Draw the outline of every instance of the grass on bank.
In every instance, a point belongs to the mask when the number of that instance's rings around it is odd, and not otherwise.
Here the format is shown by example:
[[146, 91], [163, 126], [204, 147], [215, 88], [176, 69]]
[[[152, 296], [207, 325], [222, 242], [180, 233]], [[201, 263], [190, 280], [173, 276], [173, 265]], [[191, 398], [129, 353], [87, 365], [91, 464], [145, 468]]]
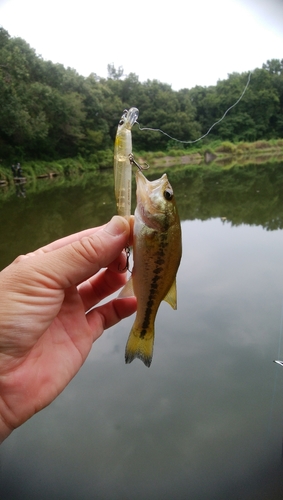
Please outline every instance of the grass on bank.
[[[189, 147], [171, 148], [166, 151], [152, 152], [140, 151], [142, 152], [134, 152], [135, 156], [138, 161], [146, 161], [153, 166], [160, 161], [170, 158], [176, 163], [178, 158], [186, 157], [186, 162], [180, 163], [193, 163], [196, 159], [198, 163], [203, 159], [206, 152], [214, 154], [218, 158], [232, 158], [236, 161], [246, 162], [246, 158], [254, 158], [259, 155], [274, 156], [279, 154], [283, 154], [283, 139], [272, 139], [270, 140], [261, 140], [249, 143], [242, 141], [237, 143], [233, 143], [229, 141], [214, 141], [207, 144], [197, 145]], [[107, 149], [103, 151], [97, 151], [88, 161], [81, 157], [75, 158], [68, 158], [55, 161], [27, 161], [22, 164], [23, 173], [24, 177], [31, 179], [50, 174], [69, 176], [70, 175], [79, 175], [85, 172], [89, 172], [107, 168], [113, 168], [113, 150]], [[0, 164], [0, 181], [5, 181], [9, 183], [13, 182], [13, 177], [11, 165], [5, 165], [3, 161]]]
[[283, 139], [272, 139], [270, 140], [260, 140], [253, 142], [248, 142], [240, 141], [242, 142], [233, 143], [229, 141], [219, 142], [221, 141], [216, 141], [210, 144], [205, 150], [209, 152], [213, 153], [217, 155], [240, 156], [254, 155], [261, 154], [274, 154], [279, 153], [283, 151]]
[[[85, 172], [98, 170], [99, 166], [95, 163], [88, 162], [81, 158], [69, 158], [56, 161], [28, 161], [21, 164], [24, 178], [35, 179], [42, 176], [53, 175], [62, 175], [66, 176], [73, 175], [78, 175]], [[4, 166], [0, 165], [0, 180], [4, 180], [9, 183], [13, 181], [13, 174], [10, 166]]]
[[202, 143], [188, 147], [182, 146], [178, 149], [177, 147], [165, 151], [153, 152], [140, 152], [139, 156], [149, 162], [152, 161], [161, 161], [168, 157], [173, 158], [190, 157], [192, 160], [203, 159], [206, 152], [216, 155], [218, 157], [235, 157], [235, 159], [248, 156], [252, 157], [263, 154], [270, 155], [283, 154], [283, 139], [273, 139], [271, 140], [261, 140], [253, 142], [245, 142], [243, 141], [235, 143], [228, 141], [222, 141], [218, 140], [210, 142], [206, 144]]

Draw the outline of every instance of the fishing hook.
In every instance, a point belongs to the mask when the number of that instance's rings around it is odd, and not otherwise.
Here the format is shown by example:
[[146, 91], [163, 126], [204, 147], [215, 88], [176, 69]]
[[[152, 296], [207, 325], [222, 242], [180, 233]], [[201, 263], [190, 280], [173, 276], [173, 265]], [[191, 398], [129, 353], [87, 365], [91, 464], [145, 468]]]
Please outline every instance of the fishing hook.
[[127, 156], [129, 156], [129, 160], [131, 164], [136, 166], [140, 171], [149, 169], [151, 167], [146, 163], [142, 165], [141, 165], [134, 159], [134, 155], [131, 153]]
[[126, 270], [130, 272], [131, 274], [132, 272], [129, 267], [129, 262], [131, 251], [130, 253], [130, 248], [128, 245], [126, 248], [125, 246], [126, 259], [126, 263], [125, 267], [121, 269], [119, 263], [119, 271], [124, 271]]

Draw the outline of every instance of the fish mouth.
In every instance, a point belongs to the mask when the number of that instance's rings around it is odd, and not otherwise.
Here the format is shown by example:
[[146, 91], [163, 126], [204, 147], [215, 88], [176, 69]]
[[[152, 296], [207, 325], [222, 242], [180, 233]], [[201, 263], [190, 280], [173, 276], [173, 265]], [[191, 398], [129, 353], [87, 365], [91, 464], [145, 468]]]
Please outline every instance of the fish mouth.
[[145, 207], [148, 203], [149, 194], [148, 190], [149, 186], [149, 182], [146, 178], [142, 173], [141, 171], [137, 170], [136, 175], [136, 189], [137, 205], [136, 209], [139, 214], [140, 214], [142, 219], [146, 218], [145, 217]]
[[139, 169], [136, 172], [136, 176], [137, 190], [139, 190], [146, 186], [146, 184], [149, 182]]
[[143, 190], [145, 190], [147, 194], [147, 195], [155, 189], [164, 185], [169, 182], [166, 173], [162, 175], [162, 177], [153, 181], [149, 181], [143, 174], [140, 170], [137, 170], [136, 175], [137, 192], [139, 195], [142, 194]]
[[137, 196], [137, 200], [136, 215], [140, 217], [147, 226], [157, 230], [161, 230], [161, 227], [159, 219], [159, 215], [163, 214], [162, 206], [155, 202], [155, 198], [159, 198], [168, 183], [167, 175], [165, 174], [160, 178], [154, 181], [150, 181], [145, 177], [141, 171], [136, 171]]
[[137, 197], [137, 203], [139, 206], [142, 205], [147, 205], [149, 200], [150, 195], [152, 190], [152, 183], [149, 181], [147, 179], [139, 169], [136, 173], [136, 183], [137, 187], [136, 191]]

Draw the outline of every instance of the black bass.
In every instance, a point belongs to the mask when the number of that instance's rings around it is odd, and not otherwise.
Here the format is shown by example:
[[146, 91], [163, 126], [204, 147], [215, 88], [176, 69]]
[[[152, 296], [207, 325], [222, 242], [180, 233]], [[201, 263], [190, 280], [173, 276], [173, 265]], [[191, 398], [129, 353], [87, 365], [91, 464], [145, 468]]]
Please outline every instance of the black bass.
[[140, 358], [148, 368], [152, 361], [154, 338], [154, 322], [161, 301], [165, 300], [175, 309], [177, 308], [176, 287], [176, 275], [181, 257], [181, 230], [179, 218], [172, 188], [165, 173], [161, 178], [151, 182], [139, 170], [136, 174], [137, 190], [137, 205], [135, 213], [133, 244], [133, 253], [134, 265], [131, 277], [120, 294], [120, 298], [134, 294], [137, 298], [137, 312], [134, 324], [131, 330], [126, 347], [125, 358], [126, 363], [130, 363], [135, 358]]

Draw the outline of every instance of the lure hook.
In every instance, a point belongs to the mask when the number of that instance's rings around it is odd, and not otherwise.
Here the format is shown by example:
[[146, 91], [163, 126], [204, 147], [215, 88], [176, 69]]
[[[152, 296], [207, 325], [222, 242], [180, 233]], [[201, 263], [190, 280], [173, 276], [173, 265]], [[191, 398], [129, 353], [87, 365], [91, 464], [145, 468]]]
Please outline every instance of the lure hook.
[[125, 246], [126, 259], [126, 263], [125, 267], [121, 269], [119, 264], [119, 271], [124, 271], [126, 270], [130, 272], [130, 273], [132, 272], [129, 268], [129, 262], [131, 251], [130, 253], [130, 248], [128, 245], [126, 248]]
[[140, 165], [134, 158], [134, 156], [131, 152], [129, 155], [129, 160], [131, 164], [136, 166], [140, 171], [149, 169], [151, 167], [146, 163], [142, 165]]

